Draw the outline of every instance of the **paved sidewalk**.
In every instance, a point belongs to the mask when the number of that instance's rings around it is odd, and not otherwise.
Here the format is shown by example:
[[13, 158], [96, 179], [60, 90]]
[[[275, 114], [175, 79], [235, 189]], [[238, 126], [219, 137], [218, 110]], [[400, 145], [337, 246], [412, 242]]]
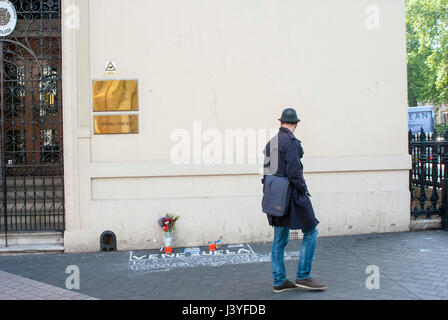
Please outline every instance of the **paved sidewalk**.
[[[80, 296], [70, 296], [74, 299], [88, 299], [92, 297], [103, 299], [195, 300], [290, 300], [340, 300], [389, 299], [422, 300], [448, 300], [448, 232], [440, 231], [419, 232], [339, 237], [319, 238], [313, 268], [313, 277], [327, 284], [328, 290], [321, 292], [310, 292], [298, 290], [276, 294], [272, 293], [272, 273], [270, 259], [271, 243], [224, 245], [215, 252], [210, 252], [204, 246], [199, 253], [193, 248], [187, 250], [176, 248], [173, 255], [164, 255], [155, 250], [132, 252], [11, 256], [0, 256], [0, 287], [0, 299], [12, 298], [32, 298], [21, 294], [27, 292], [45, 298], [40, 291], [27, 291], [28, 284], [48, 293], [55, 287], [61, 289], [52, 296], [48, 294], [46, 298], [68, 297], [75, 292], [66, 290], [65, 285], [67, 277], [66, 267], [74, 265], [80, 269]], [[286, 250], [286, 266], [289, 279], [293, 280], [296, 272], [300, 241], [291, 241]], [[380, 272], [380, 289], [366, 289], [367, 272], [366, 267], [376, 265]], [[37, 281], [28, 283], [20, 276]]]
[[98, 300], [72, 291], [66, 290], [50, 285], [1, 271], [0, 272], [0, 300]]

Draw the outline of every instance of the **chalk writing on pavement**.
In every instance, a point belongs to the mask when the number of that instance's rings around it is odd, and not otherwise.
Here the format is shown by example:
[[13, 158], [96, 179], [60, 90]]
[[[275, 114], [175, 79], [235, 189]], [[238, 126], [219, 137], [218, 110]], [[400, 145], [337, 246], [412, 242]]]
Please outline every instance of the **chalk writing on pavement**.
[[[183, 253], [163, 254], [157, 253], [143, 254], [144, 252], [134, 253], [132, 250], [129, 255], [129, 270], [137, 272], [160, 272], [169, 271], [176, 268], [190, 268], [203, 266], [208, 267], [216, 267], [224, 265], [233, 265], [269, 262], [271, 261], [271, 254], [256, 254], [249, 244], [243, 244], [239, 245], [229, 245], [223, 246], [213, 252], [208, 250]], [[285, 261], [296, 259], [299, 257], [299, 252], [285, 252]]]

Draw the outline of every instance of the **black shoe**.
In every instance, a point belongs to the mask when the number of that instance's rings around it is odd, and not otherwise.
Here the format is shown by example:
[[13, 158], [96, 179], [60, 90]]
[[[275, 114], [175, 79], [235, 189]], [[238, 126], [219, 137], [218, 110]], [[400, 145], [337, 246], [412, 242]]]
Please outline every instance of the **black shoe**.
[[288, 280], [286, 280], [282, 285], [278, 286], [276, 286], [273, 288], [273, 292], [278, 293], [286, 291], [293, 290], [297, 289], [297, 286], [292, 282]]

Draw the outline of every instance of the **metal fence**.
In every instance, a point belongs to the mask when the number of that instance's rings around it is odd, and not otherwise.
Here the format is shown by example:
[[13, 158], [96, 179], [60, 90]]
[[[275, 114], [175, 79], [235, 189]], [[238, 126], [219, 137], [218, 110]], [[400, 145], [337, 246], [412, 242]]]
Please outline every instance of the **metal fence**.
[[[0, 232], [7, 236], [7, 232], [24, 232], [65, 231], [63, 144], [62, 65], [62, 41], [61, 0], [11, 0], [17, 12], [17, 24], [13, 32], [7, 36], [0, 37], [0, 213]], [[6, 17], [6, 10], [0, 10], [0, 24], [4, 24]]]
[[411, 215], [415, 217], [425, 217], [430, 218], [433, 216], [440, 216], [443, 220], [444, 228], [446, 228], [446, 220], [447, 204], [445, 201], [448, 197], [444, 197], [448, 191], [448, 131], [442, 136], [430, 133], [425, 133], [422, 128], [420, 133], [414, 134], [409, 130], [409, 153], [412, 157], [412, 169], [410, 172], [409, 180], [411, 195]]

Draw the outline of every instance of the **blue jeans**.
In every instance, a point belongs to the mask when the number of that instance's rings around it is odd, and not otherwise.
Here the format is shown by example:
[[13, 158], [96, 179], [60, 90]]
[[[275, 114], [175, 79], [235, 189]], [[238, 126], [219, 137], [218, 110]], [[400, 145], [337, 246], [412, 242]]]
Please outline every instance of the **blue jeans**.
[[[284, 250], [289, 241], [289, 237], [290, 229], [286, 227], [274, 227], [274, 238], [272, 250], [272, 262], [274, 282], [274, 286], [281, 286], [286, 280], [286, 272], [284, 264]], [[314, 255], [318, 234], [317, 228], [316, 227], [309, 230], [302, 230], [304, 236], [300, 252], [296, 279], [302, 280], [310, 277]]]

